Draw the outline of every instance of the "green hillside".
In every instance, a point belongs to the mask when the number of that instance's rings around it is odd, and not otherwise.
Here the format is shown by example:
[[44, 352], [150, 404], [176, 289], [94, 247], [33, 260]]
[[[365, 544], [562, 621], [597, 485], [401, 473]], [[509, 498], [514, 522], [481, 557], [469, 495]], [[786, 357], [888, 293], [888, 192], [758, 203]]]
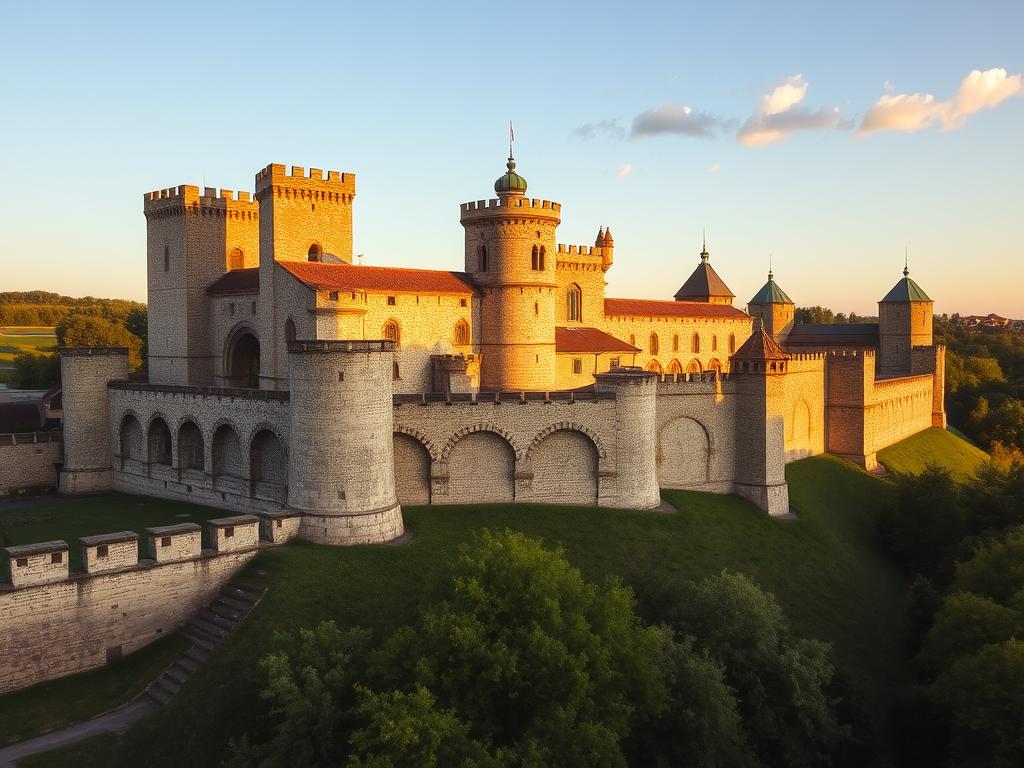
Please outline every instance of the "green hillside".
[[[890, 484], [834, 457], [822, 456], [799, 461], [786, 468], [795, 520], [772, 520], [739, 497], [668, 491], [663, 494], [678, 510], [678, 514], [531, 505], [498, 505], [406, 508], [405, 520], [413, 541], [405, 545], [335, 548], [299, 543], [262, 552], [250, 567], [268, 572], [271, 588], [259, 607], [165, 710], [119, 739], [96, 740], [22, 765], [219, 765], [230, 739], [248, 731], [262, 737], [269, 726], [259, 694], [262, 679], [255, 662], [268, 651], [273, 633], [334, 618], [341, 626], [371, 626], [379, 637], [411, 619], [419, 602], [429, 595], [446, 559], [478, 529], [510, 527], [565, 547], [569, 560], [593, 580], [616, 573], [642, 593], [653, 583], [669, 579], [695, 579], [727, 569], [744, 572], [776, 596], [799, 633], [833, 642], [836, 661], [883, 729], [889, 703], [906, 689], [909, 677], [904, 647], [906, 582], [875, 545], [874, 520], [893, 494]], [[938, 430], [912, 438], [893, 451], [909, 467], [935, 460], [961, 466], [966, 443]]]
[[986, 453], [950, 431], [934, 427], [880, 451], [877, 459], [890, 471], [908, 474], [920, 474], [928, 464], [934, 464], [949, 470], [959, 479], [966, 479], [988, 458]]

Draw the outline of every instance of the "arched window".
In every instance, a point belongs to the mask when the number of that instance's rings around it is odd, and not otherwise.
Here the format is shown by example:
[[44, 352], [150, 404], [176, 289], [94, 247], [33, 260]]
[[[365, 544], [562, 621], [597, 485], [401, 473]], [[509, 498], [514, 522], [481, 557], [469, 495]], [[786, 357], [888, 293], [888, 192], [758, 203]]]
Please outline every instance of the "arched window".
[[574, 284], [569, 287], [567, 294], [567, 319], [571, 322], [582, 322], [582, 293], [581, 289], [578, 285]]
[[713, 335], [711, 339], [711, 350], [713, 351], [717, 351], [718, 347], [717, 336]]
[[630, 334], [629, 339], [629, 344], [634, 347], [635, 347], [635, 334]]
[[736, 349], [736, 340], [734, 334], [730, 334], [729, 339], [729, 354], [735, 353]]
[[543, 271], [545, 268], [545, 260], [546, 250], [544, 246], [541, 245], [539, 253], [539, 270]]
[[488, 265], [487, 250], [485, 245], [481, 244], [478, 248], [478, 270], [484, 272], [488, 271]]
[[233, 248], [228, 255], [228, 259], [227, 270], [233, 270], [242, 269], [244, 266], [244, 254], [242, 250], [238, 248]]
[[679, 352], [679, 338], [678, 334], [674, 334], [672, 342], [672, 352]]
[[537, 245], [532, 246], [531, 261], [531, 268], [535, 271], [541, 269], [539, 249]]
[[694, 333], [692, 337], [691, 346], [691, 352], [698, 353], [700, 352], [700, 341], [699, 334]]
[[400, 330], [398, 322], [394, 320], [388, 320], [384, 325], [382, 334], [384, 339], [388, 339], [394, 341], [396, 348], [399, 346], [400, 340]]
[[285, 338], [286, 342], [292, 342], [296, 340], [296, 334], [297, 336], [295, 321], [290, 317], [286, 320], [285, 327]]
[[698, 359], [694, 359], [690, 361], [687, 367], [687, 373], [694, 374], [699, 374], [703, 371], [700, 363]]
[[454, 339], [454, 344], [457, 346], [462, 346], [470, 344], [470, 328], [468, 323], [464, 320], [459, 320], [455, 326]]
[[307, 260], [311, 262], [318, 262], [322, 261], [322, 249], [320, 245], [314, 242], [309, 248], [307, 254]]
[[659, 338], [657, 333], [651, 333], [649, 343], [650, 355], [657, 355], [659, 352]]
[[393, 361], [393, 380], [400, 380], [399, 365], [397, 361]]
[[164, 271], [169, 273], [170, 267], [170, 257], [169, 246], [165, 245], [164, 252]]

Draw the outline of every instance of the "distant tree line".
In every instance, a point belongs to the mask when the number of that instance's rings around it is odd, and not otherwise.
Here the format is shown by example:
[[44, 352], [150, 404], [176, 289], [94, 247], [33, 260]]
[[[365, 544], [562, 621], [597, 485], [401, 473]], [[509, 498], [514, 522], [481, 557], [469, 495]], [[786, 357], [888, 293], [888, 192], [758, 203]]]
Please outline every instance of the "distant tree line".
[[890, 720], [901, 725], [896, 733], [901, 766], [1024, 766], [1024, 512], [1024, 453], [998, 446], [991, 460], [966, 482], [956, 482], [947, 471], [932, 466], [919, 476], [896, 476], [896, 501], [878, 523], [881, 541], [913, 580], [908, 597], [909, 649], [913, 657], [914, 693], [895, 707]]
[[877, 320], [877, 318], [861, 316], [852, 311], [847, 314], [834, 312], [828, 308], [816, 305], [812, 307], [795, 307], [794, 312], [794, 322], [798, 324], [838, 324], [871, 322]]
[[[119, 346], [128, 348], [129, 366], [133, 371], [142, 366], [147, 354], [148, 318], [146, 305], [133, 301], [87, 297], [78, 299], [42, 291], [0, 293], [0, 325], [54, 325], [58, 346]], [[60, 363], [57, 353], [24, 352], [13, 357], [13, 370], [8, 376], [10, 385], [25, 389], [48, 389], [60, 382]]]

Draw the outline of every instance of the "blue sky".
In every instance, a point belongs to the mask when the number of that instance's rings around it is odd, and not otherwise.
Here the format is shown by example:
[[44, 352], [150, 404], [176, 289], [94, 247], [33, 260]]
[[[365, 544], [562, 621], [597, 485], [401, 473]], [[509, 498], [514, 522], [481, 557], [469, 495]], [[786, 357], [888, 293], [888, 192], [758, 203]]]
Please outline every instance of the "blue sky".
[[[463, 265], [458, 203], [492, 196], [491, 185], [504, 168], [509, 118], [515, 120], [517, 167], [529, 181], [529, 194], [563, 203], [560, 242], [591, 243], [599, 224], [613, 227], [617, 262], [608, 275], [609, 295], [669, 298], [697, 263], [702, 227], [706, 226], [712, 262], [743, 304], [763, 282], [771, 253], [778, 281], [797, 302], [867, 313], [899, 277], [907, 245], [912, 275], [934, 297], [938, 312], [990, 312], [1024, 318], [1024, 146], [1024, 102], [1019, 85], [1024, 63], [1024, 3], [965, 3], [580, 3], [301, 4], [4, 4], [0, 13], [0, 138], [6, 182], [0, 188], [0, 290], [48, 289], [65, 293], [145, 298], [143, 192], [184, 183], [252, 190], [254, 172], [272, 161], [358, 173], [354, 245], [368, 263], [458, 269]], [[740, 144], [747, 121], [783, 129], [760, 147]], [[975, 69], [984, 79], [964, 83]]]

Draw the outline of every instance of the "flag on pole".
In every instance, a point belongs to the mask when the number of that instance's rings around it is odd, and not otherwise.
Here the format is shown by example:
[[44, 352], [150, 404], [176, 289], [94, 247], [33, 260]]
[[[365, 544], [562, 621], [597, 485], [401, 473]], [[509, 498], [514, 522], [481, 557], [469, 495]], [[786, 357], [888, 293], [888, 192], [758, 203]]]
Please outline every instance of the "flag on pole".
[[510, 132], [510, 142], [514, 142], [514, 133], [512, 121], [510, 119], [510, 126], [509, 124]]

